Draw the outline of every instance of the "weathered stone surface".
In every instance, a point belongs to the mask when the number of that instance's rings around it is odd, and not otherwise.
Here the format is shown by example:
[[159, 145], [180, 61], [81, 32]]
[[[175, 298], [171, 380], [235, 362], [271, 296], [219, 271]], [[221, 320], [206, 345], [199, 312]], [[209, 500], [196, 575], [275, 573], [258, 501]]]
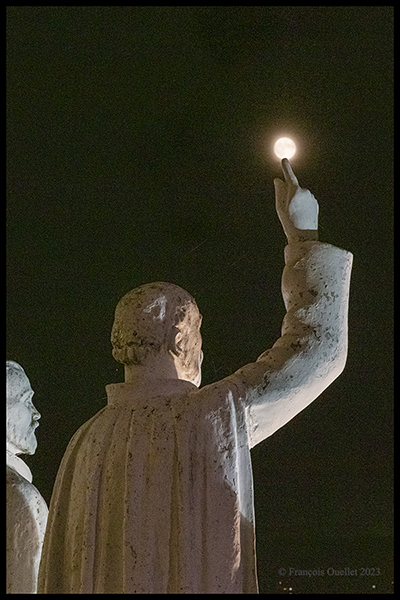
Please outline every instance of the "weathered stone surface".
[[38, 446], [34, 432], [40, 415], [32, 403], [33, 390], [23, 368], [16, 362], [6, 361], [7, 386], [6, 437], [7, 441], [6, 458], [6, 489], [7, 539], [6, 562], [7, 593], [36, 593], [39, 565], [48, 512], [47, 505], [38, 490], [32, 483], [32, 475], [30, 469], [18, 454], [33, 454]]
[[[314, 198], [301, 191], [306, 207], [295, 211], [300, 219], [291, 219], [290, 205], [299, 190], [289, 165], [283, 162], [286, 183], [278, 184], [277, 209], [289, 241], [285, 254], [282, 288], [286, 311], [280, 339], [257, 360], [219, 382], [199, 389], [202, 354], [200, 329], [201, 317], [193, 297], [177, 286], [161, 283], [149, 284], [126, 294], [117, 306], [112, 334], [113, 356], [125, 364], [125, 383], [107, 385], [108, 404], [75, 433], [62, 460], [54, 488], [39, 577], [39, 592], [48, 593], [257, 593], [253, 491], [250, 448], [268, 437], [307, 406], [343, 371], [347, 354], [347, 317], [352, 254], [316, 240], [315, 224], [318, 207]], [[295, 227], [301, 221], [306, 230]]]

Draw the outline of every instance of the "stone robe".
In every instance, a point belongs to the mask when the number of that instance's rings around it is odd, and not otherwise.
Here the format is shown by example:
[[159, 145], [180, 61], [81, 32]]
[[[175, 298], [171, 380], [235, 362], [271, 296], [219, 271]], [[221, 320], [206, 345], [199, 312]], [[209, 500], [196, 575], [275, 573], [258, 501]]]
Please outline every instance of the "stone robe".
[[200, 389], [190, 383], [178, 380], [112, 384], [107, 386], [108, 404], [78, 430], [69, 444], [59, 469], [53, 493], [39, 576], [39, 593], [257, 593], [252, 472], [250, 449], [273, 433], [314, 400], [343, 370], [347, 354], [347, 312], [352, 254], [332, 246], [316, 242], [305, 242], [286, 246], [282, 290], [287, 311], [279, 340], [255, 362], [247, 365], [229, 377]]
[[7, 451], [6, 480], [6, 535], [7, 539], [6, 554], [6, 591], [10, 594], [36, 593], [39, 565], [48, 514], [48, 508], [43, 498], [37, 489], [32, 483], [32, 476], [29, 468], [23, 460]]

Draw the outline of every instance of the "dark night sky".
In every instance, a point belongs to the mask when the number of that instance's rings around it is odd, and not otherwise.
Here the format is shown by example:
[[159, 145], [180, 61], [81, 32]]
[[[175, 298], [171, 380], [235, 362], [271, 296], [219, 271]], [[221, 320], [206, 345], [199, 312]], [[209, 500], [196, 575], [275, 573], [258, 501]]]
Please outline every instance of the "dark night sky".
[[[27, 458], [36, 484], [48, 503], [61, 457], [73, 433], [105, 404], [105, 384], [123, 380], [123, 368], [112, 359], [109, 338], [116, 303], [126, 291], [150, 281], [172, 281], [195, 296], [203, 316], [203, 385], [220, 379], [255, 359], [279, 337], [284, 310], [280, 286], [285, 238], [274, 208], [273, 178], [281, 172], [269, 149], [276, 134], [289, 132], [299, 144], [299, 152], [292, 162], [301, 184], [310, 188], [320, 202], [320, 239], [354, 253], [349, 320], [349, 352], [346, 370], [309, 408], [253, 450], [260, 592], [269, 592], [291, 584], [295, 591], [389, 591], [391, 578], [393, 314], [392, 262], [393, 98], [393, 8], [383, 7], [7, 7], [7, 358], [21, 363], [31, 381], [36, 406], [42, 414], [36, 455]], [[381, 568], [380, 577], [279, 577], [278, 568], [314, 569], [329, 568]]]

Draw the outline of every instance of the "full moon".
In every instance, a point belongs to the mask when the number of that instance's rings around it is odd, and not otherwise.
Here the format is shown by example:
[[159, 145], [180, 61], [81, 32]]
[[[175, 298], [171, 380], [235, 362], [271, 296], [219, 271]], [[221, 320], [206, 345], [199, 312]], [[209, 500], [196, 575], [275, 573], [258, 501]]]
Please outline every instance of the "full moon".
[[296, 145], [291, 139], [286, 137], [282, 137], [276, 141], [274, 147], [274, 151], [277, 157], [281, 159], [285, 158], [289, 159], [293, 157], [296, 152]]

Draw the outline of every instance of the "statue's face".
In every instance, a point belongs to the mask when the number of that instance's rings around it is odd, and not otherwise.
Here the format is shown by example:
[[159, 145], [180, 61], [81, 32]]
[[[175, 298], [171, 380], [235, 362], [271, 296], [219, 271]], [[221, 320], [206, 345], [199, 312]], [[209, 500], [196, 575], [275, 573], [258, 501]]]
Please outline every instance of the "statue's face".
[[34, 454], [37, 446], [35, 431], [39, 424], [40, 414], [34, 406], [32, 402], [33, 393], [29, 380], [22, 370], [7, 386], [7, 408], [6, 421], [7, 425], [6, 432], [7, 441], [11, 443], [18, 450], [15, 454]]

